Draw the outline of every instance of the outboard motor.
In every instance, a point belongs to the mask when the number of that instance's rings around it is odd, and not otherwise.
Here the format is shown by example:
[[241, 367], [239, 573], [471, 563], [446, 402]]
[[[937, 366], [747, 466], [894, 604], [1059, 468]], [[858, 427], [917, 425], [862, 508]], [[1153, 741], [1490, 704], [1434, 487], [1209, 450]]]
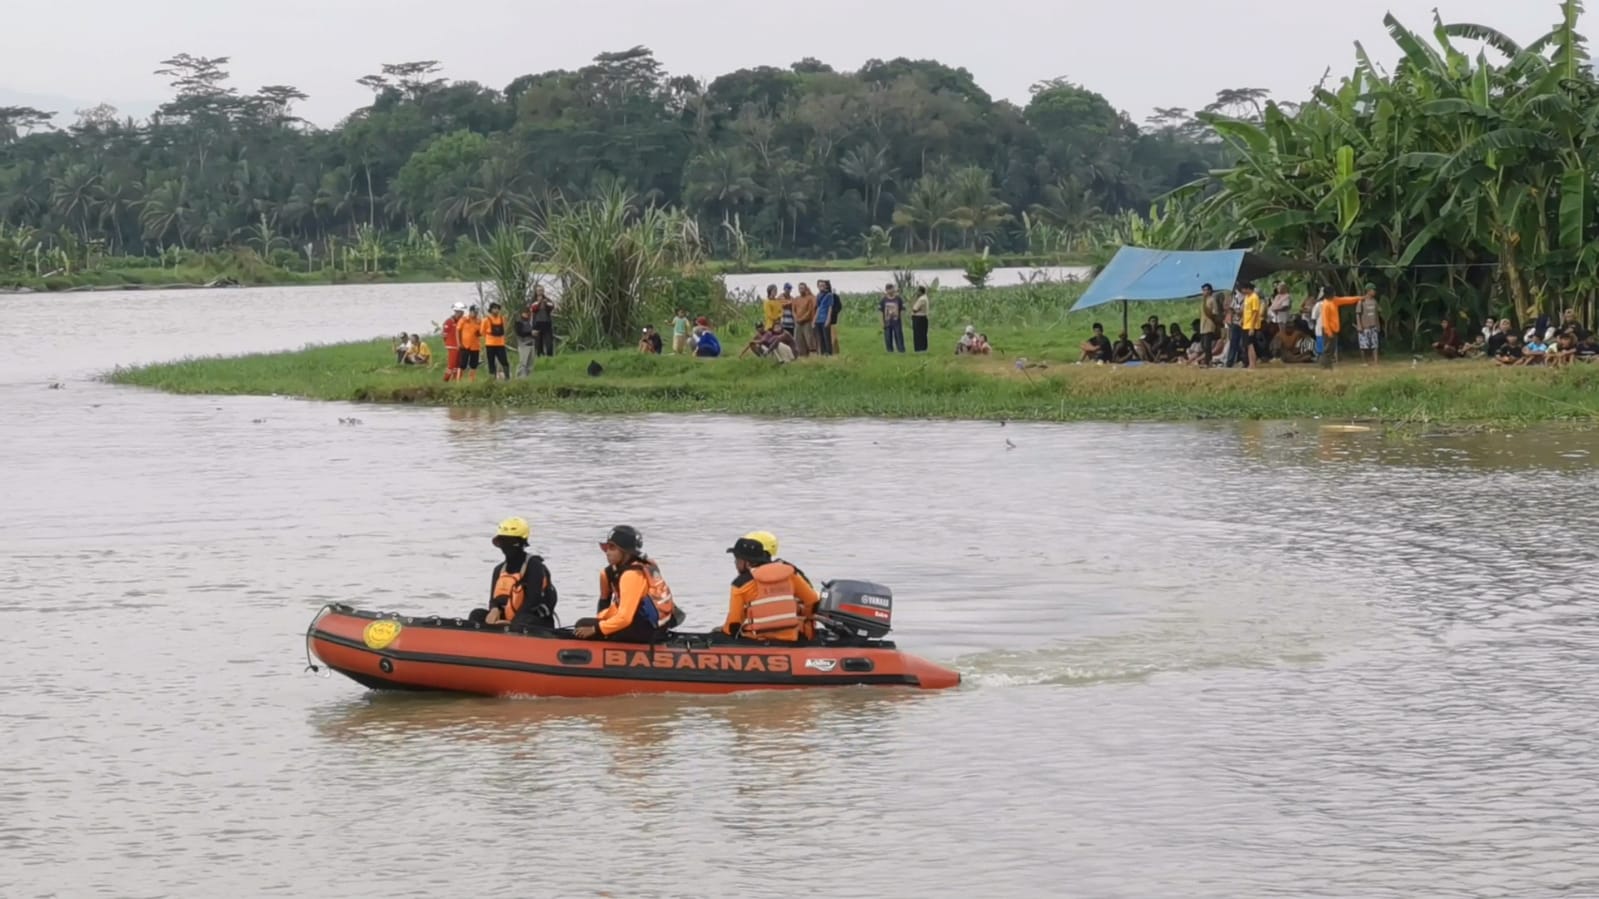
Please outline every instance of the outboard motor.
[[824, 583], [815, 615], [817, 623], [829, 631], [842, 636], [869, 639], [882, 639], [891, 631], [893, 593], [888, 587], [870, 582], [854, 580], [834, 580]]

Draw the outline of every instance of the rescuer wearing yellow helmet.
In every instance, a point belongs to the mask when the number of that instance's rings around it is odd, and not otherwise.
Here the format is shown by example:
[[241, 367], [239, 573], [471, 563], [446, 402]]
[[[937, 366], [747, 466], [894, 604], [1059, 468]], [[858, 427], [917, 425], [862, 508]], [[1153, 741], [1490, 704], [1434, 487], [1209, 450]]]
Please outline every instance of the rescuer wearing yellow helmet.
[[818, 594], [803, 573], [793, 565], [778, 558], [778, 540], [771, 532], [755, 531], [742, 536], [726, 551], [734, 557], [737, 575], [732, 582], [728, 616], [720, 632], [728, 636], [752, 640], [794, 642], [813, 635], [812, 618], [819, 600]]
[[501, 521], [492, 542], [504, 553], [505, 560], [494, 567], [491, 577], [491, 589], [488, 607], [471, 612], [470, 621], [486, 625], [524, 627], [533, 626], [550, 628], [554, 626], [554, 609], [558, 596], [542, 557], [528, 553], [530, 526], [524, 518], [514, 517]]

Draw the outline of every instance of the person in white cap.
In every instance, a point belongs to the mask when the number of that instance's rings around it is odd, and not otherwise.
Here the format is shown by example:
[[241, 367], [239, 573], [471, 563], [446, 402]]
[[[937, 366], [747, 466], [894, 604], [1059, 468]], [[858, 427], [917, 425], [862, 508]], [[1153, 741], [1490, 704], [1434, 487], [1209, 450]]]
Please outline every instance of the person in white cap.
[[442, 327], [443, 341], [446, 351], [446, 369], [444, 377], [445, 382], [459, 379], [460, 371], [460, 353], [458, 335], [458, 323], [465, 311], [466, 306], [462, 303], [458, 302], [453, 305], [451, 317], [447, 318]]

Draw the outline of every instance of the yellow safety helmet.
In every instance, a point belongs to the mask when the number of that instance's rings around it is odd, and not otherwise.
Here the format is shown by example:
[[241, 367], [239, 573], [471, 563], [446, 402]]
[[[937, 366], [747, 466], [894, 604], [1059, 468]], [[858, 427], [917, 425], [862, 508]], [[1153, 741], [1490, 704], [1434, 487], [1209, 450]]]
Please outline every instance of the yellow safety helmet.
[[514, 517], [503, 520], [499, 523], [496, 535], [493, 542], [497, 545], [502, 538], [512, 538], [527, 541], [530, 536], [530, 526], [524, 518]]
[[776, 558], [778, 554], [778, 539], [774, 534], [764, 531], [756, 531], [744, 535], [746, 539], [752, 540], [760, 544], [766, 551], [769, 557]]

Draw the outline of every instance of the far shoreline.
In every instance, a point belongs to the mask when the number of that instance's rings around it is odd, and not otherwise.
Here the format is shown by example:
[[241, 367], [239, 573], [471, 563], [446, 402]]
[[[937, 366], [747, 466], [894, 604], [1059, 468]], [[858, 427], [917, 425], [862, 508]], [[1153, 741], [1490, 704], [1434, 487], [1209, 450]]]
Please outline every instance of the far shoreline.
[[[191, 290], [315, 286], [360, 286], [402, 284], [487, 283], [488, 276], [471, 277], [457, 272], [433, 269], [385, 272], [298, 272], [276, 268], [260, 269], [255, 276], [198, 269], [168, 269], [152, 268], [121, 268], [0, 282], [0, 296], [32, 296], [42, 294]], [[971, 256], [942, 253], [869, 260], [863, 257], [844, 259], [771, 259], [743, 265], [727, 260], [711, 260], [705, 263], [706, 272], [719, 276], [815, 274], [845, 274], [853, 272], [936, 271], [958, 271]], [[995, 268], [1043, 269], [1092, 267], [1092, 260], [1079, 257], [994, 256]], [[944, 289], [970, 287], [963, 279], [942, 285]], [[196, 274], [212, 275], [197, 281]], [[170, 280], [160, 273], [173, 272]], [[120, 275], [123, 281], [110, 281]]]

